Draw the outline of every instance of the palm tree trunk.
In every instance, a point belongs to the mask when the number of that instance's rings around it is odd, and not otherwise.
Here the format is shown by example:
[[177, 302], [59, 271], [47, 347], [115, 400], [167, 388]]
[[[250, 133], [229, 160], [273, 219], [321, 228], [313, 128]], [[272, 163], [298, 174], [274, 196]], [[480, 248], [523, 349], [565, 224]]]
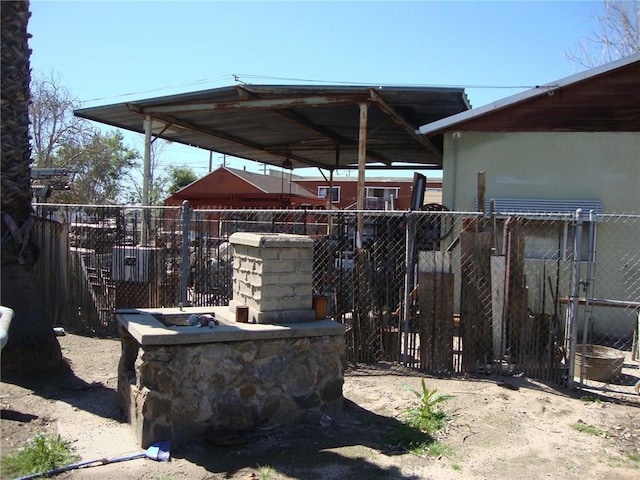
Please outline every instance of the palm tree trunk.
[[1, 351], [2, 374], [41, 371], [60, 365], [62, 359], [60, 347], [44, 308], [42, 292], [38, 290], [34, 266], [38, 259], [38, 248], [31, 233], [33, 223], [30, 182], [31, 149], [30, 145], [28, 108], [29, 104], [30, 62], [27, 27], [30, 14], [28, 1], [1, 1], [0, 5], [1, 27], [1, 83], [0, 87], [1, 103], [1, 202], [2, 218], [0, 258], [1, 266], [1, 280], [0, 301], [2, 305], [12, 308], [15, 314], [10, 326], [8, 343]]

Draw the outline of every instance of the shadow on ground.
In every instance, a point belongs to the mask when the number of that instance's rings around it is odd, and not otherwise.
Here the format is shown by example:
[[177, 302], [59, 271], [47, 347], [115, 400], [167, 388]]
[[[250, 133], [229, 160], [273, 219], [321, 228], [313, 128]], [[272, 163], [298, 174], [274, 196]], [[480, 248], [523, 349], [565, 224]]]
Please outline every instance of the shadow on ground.
[[[429, 460], [408, 453], [404, 447], [400, 446], [396, 438], [401, 428], [408, 428], [400, 420], [371, 412], [346, 399], [344, 411], [338, 418], [323, 417], [318, 421], [302, 422], [288, 429], [276, 428], [247, 433], [245, 437], [246, 444], [225, 447], [217, 446], [215, 440], [172, 446], [172, 456], [194, 463], [215, 474], [224, 474], [224, 478], [236, 478], [245, 469], [257, 470], [261, 467], [269, 467], [280, 474], [292, 479], [317, 480], [340, 479], [394, 479], [401, 478], [412, 479], [425, 478], [419, 474], [420, 465], [428, 465]], [[400, 455], [410, 455], [412, 467], [399, 466], [403, 462], [380, 460], [380, 457], [393, 457]], [[375, 455], [378, 460], [374, 463], [371, 459]]]
[[[120, 422], [125, 420], [117, 404], [117, 391], [101, 382], [88, 382], [74, 373], [72, 366], [65, 360], [62, 365], [52, 370], [24, 375], [4, 375], [1, 382], [22, 387], [30, 391], [34, 394], [44, 399], [64, 402], [78, 409], [86, 411], [107, 419], [111, 419]], [[19, 413], [12, 414], [7, 410], [2, 410], [2, 419], [14, 420]]]

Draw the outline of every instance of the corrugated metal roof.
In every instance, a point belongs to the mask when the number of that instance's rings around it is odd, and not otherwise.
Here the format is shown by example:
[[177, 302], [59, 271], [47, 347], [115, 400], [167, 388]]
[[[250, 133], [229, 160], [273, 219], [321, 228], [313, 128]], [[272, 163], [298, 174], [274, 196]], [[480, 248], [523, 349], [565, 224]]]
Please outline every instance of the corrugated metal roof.
[[470, 109], [464, 88], [432, 88], [402, 87], [238, 85], [229, 87], [76, 110], [75, 116], [144, 134], [143, 121], [148, 114], [154, 119], [154, 133], [160, 138], [233, 156], [279, 166], [289, 159], [293, 168], [315, 166], [328, 169], [357, 167], [360, 117], [360, 104], [368, 104], [367, 164], [397, 168], [401, 164], [423, 169], [441, 169], [441, 146], [416, 133], [419, 126]]

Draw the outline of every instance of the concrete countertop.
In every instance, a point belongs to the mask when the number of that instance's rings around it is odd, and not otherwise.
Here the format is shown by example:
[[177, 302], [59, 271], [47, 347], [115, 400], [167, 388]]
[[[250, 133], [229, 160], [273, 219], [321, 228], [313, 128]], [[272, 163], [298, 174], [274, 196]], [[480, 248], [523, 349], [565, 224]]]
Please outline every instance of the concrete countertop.
[[[154, 346], [194, 344], [288, 338], [342, 335], [345, 331], [344, 325], [329, 319], [287, 324], [265, 324], [239, 323], [234, 320], [228, 306], [218, 307], [200, 307], [133, 309], [116, 310], [115, 314], [118, 321], [136, 340], [141, 346], [150, 345]], [[213, 314], [220, 323], [214, 327], [178, 326], [166, 326], [152, 315], [161, 314], [165, 316], [199, 314]]]

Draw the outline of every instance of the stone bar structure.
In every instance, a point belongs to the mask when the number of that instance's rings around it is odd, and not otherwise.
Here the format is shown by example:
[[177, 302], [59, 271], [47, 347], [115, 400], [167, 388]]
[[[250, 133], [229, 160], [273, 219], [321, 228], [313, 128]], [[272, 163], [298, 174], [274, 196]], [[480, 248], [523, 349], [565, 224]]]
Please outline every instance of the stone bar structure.
[[[122, 353], [118, 369], [118, 401], [143, 449], [158, 441], [170, 440], [178, 442], [214, 432], [249, 430], [264, 426], [287, 425], [305, 418], [315, 420], [325, 413], [333, 417], [342, 410], [344, 376], [345, 326], [328, 319], [316, 320], [311, 291], [313, 242], [306, 236], [237, 233], [231, 236], [234, 249], [233, 302], [228, 306], [116, 310], [121, 333]], [[249, 323], [235, 322], [235, 307], [245, 304], [249, 309]], [[216, 322], [192, 323], [193, 315], [201, 319], [215, 317]]]
[[316, 318], [312, 306], [313, 252], [313, 240], [307, 236], [301, 235], [239, 232], [230, 236], [229, 241], [234, 247], [232, 300], [230, 302], [230, 310], [234, 313], [238, 305], [248, 305], [250, 323], [284, 323], [312, 321]]

